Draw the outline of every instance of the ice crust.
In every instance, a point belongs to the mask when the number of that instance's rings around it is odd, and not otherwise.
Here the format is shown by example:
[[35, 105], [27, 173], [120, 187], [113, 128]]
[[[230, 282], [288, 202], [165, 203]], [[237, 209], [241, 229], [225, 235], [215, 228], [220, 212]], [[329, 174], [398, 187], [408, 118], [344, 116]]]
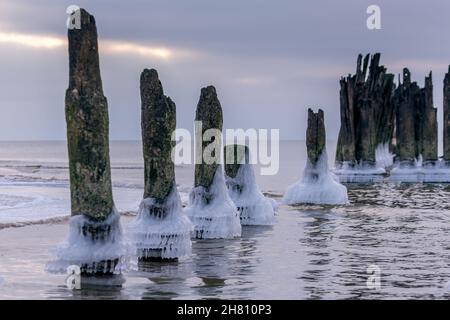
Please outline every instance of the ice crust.
[[283, 203], [291, 205], [298, 204], [321, 204], [330, 205], [347, 204], [348, 202], [347, 188], [336, 181], [335, 176], [329, 171], [326, 150], [324, 150], [315, 167], [308, 161], [304, 171], [303, 177], [296, 183], [288, 187], [287, 191], [283, 199]]
[[389, 168], [394, 164], [394, 159], [395, 155], [390, 152], [389, 147], [389, 143], [385, 143], [383, 144], [379, 144], [376, 149], [375, 152], [376, 163], [376, 167], [384, 169]]
[[389, 143], [385, 143], [377, 146], [375, 153], [375, 157], [376, 161], [375, 165], [362, 164], [362, 163], [355, 164], [346, 162], [335, 168], [333, 171], [337, 176], [340, 182], [354, 183], [367, 182], [382, 182], [388, 172], [387, 170], [391, 168], [393, 164], [395, 155], [389, 151]]
[[137, 216], [134, 221], [130, 223], [127, 229], [129, 237], [136, 249], [138, 258], [151, 258], [174, 259], [190, 255], [191, 253], [191, 233], [193, 230], [193, 225], [183, 212], [180, 196], [175, 185], [174, 185], [170, 194], [164, 204], [159, 204], [155, 198], [147, 198], [142, 200]]
[[379, 145], [376, 149], [376, 166], [353, 165], [346, 163], [333, 170], [338, 177], [340, 182], [354, 183], [377, 182], [382, 182], [386, 179], [393, 182], [426, 183], [439, 183], [450, 182], [450, 164], [442, 159], [430, 162], [424, 162], [421, 155], [412, 163], [408, 163], [397, 161], [394, 162], [395, 155], [389, 152], [389, 143]]
[[407, 164], [399, 162], [395, 163], [393, 169], [391, 170], [389, 180], [395, 182], [402, 182], [421, 183], [419, 182], [435, 183], [450, 182], [450, 165], [443, 160], [439, 160], [435, 162], [428, 163], [422, 162], [422, 157], [421, 155], [415, 160], [414, 164]]
[[230, 198], [232, 199], [240, 214], [241, 225], [273, 225], [275, 212], [278, 203], [275, 200], [265, 197], [258, 188], [254, 174], [253, 168], [251, 164], [241, 164], [235, 178], [226, 177], [226, 182]]
[[241, 227], [239, 214], [235, 205], [228, 194], [223, 172], [223, 168], [220, 164], [215, 173], [213, 181], [208, 190], [202, 186], [194, 187], [190, 193], [189, 206], [185, 208], [185, 212], [194, 225], [193, 237], [203, 239], [217, 239], [222, 238], [227, 239], [241, 236]]
[[[69, 233], [68, 237], [63, 244], [51, 250], [56, 259], [47, 263], [46, 270], [51, 273], [66, 273], [67, 267], [75, 265], [80, 267], [85, 266], [82, 271], [87, 274], [119, 274], [127, 269], [131, 266], [130, 262], [133, 255], [132, 247], [123, 235], [119, 214], [114, 207], [113, 211], [105, 221], [99, 222], [94, 222], [84, 215], [78, 215], [70, 218]], [[108, 231], [106, 233], [94, 239], [84, 234], [86, 225], [95, 228]]]

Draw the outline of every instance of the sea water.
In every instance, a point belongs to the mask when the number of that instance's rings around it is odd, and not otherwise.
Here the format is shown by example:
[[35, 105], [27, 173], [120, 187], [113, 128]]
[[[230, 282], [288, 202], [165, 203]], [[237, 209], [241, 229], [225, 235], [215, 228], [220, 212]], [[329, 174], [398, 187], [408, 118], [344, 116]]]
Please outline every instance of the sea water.
[[[450, 277], [450, 183], [404, 183], [389, 181], [374, 183], [346, 183], [350, 204], [345, 206], [302, 205], [298, 206], [280, 205], [273, 226], [243, 226], [241, 237], [234, 239], [192, 240], [192, 256], [181, 259], [178, 263], [150, 264], [143, 269], [125, 273], [125, 282], [121, 288], [86, 289], [74, 291], [65, 288], [65, 276], [56, 276], [45, 272], [45, 266], [52, 257], [49, 250], [62, 243], [69, 234], [69, 217], [70, 208], [66, 144], [62, 142], [0, 142], [0, 298], [71, 299], [147, 299], [151, 298], [168, 299], [230, 298], [237, 299], [271, 299], [380, 298], [450, 298], [446, 286]], [[125, 231], [138, 210], [143, 194], [143, 163], [140, 142], [113, 142], [111, 146], [113, 189], [117, 209], [122, 215], [121, 220]], [[255, 174], [258, 185], [265, 196], [280, 202], [287, 187], [299, 179], [306, 164], [306, 150], [304, 141], [281, 142], [280, 171], [276, 176], [261, 176], [256, 165]], [[194, 177], [193, 166], [176, 167], [178, 188], [183, 206], [187, 204]], [[371, 289], [365, 285], [368, 277], [367, 268], [372, 265], [379, 266], [381, 273], [381, 288]], [[328, 147], [329, 164], [334, 163], [335, 142], [329, 140]]]

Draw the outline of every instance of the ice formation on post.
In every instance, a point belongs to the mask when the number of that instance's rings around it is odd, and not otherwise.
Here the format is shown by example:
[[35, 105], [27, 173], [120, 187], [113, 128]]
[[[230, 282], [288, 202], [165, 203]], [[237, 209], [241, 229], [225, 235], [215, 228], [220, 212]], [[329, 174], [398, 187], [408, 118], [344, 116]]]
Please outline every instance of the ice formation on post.
[[137, 250], [137, 256], [140, 261], [165, 260], [171, 260], [191, 254], [191, 243], [190, 234], [193, 228], [192, 224], [182, 211], [181, 200], [175, 182], [175, 171], [174, 164], [171, 158], [171, 153], [174, 143], [171, 139], [172, 132], [176, 130], [176, 106], [172, 100], [164, 95], [163, 88], [155, 69], [146, 69], [142, 72], [140, 81], [141, 97], [142, 134], [143, 146], [145, 180], [144, 189], [144, 198], [141, 202], [137, 217], [129, 226], [129, 234]]
[[432, 74], [425, 78], [425, 84], [424, 88], [420, 88], [416, 82], [411, 82], [411, 74], [406, 67], [403, 71], [403, 83], [399, 82], [399, 87], [395, 90], [394, 99], [396, 114], [396, 161], [392, 170], [390, 179], [394, 181], [421, 182], [438, 182], [443, 178], [442, 174], [443, 164], [438, 160], [437, 143], [437, 110], [433, 105], [433, 95]]
[[55, 250], [57, 260], [49, 263], [47, 270], [55, 272], [65, 272], [68, 265], [76, 265], [80, 267], [82, 275], [112, 275], [120, 272], [127, 255], [127, 246], [123, 240], [119, 217], [114, 205], [112, 191], [109, 152], [109, 125], [107, 100], [103, 93], [99, 64], [96, 26], [94, 17], [84, 10], [80, 9], [81, 27], [68, 30], [70, 69], [69, 87], [66, 92], [65, 104], [70, 175], [71, 209], [70, 233], [66, 243]]
[[105, 220], [96, 220], [85, 214], [73, 215], [70, 220], [69, 229], [69, 235], [65, 243], [51, 250], [56, 259], [47, 263], [46, 270], [53, 273], [66, 273], [67, 268], [74, 265], [80, 267], [81, 274], [87, 276], [100, 276], [117, 275], [131, 266], [129, 259], [132, 254], [129, 246], [123, 237], [120, 222], [120, 215], [114, 207]]
[[234, 144], [225, 146], [224, 150], [225, 158], [225, 166], [226, 182], [230, 196], [237, 208], [240, 214], [241, 225], [273, 225], [276, 203], [273, 199], [267, 198], [262, 194], [257, 185], [252, 165], [249, 160], [250, 155], [248, 146]]
[[229, 196], [224, 177], [223, 169], [220, 164], [221, 148], [221, 135], [223, 123], [222, 109], [215, 90], [213, 86], [202, 88], [200, 98], [196, 112], [196, 128], [195, 126], [196, 144], [195, 185], [190, 194], [189, 206], [184, 210], [194, 225], [194, 237], [201, 239], [226, 238], [237, 237], [241, 235], [241, 226], [238, 212], [233, 202]]
[[314, 113], [310, 108], [308, 111], [308, 126], [306, 134], [306, 138], [308, 158], [302, 179], [289, 187], [284, 197], [283, 202], [287, 204], [324, 204], [328, 205], [347, 204], [348, 200], [347, 191], [346, 187], [337, 182], [328, 168], [328, 162], [326, 150], [326, 136], [324, 122], [324, 115], [323, 111], [319, 109], [318, 113]]
[[394, 161], [395, 155], [391, 153], [389, 143], [385, 143], [383, 144], [379, 144], [376, 149], [375, 151], [376, 167], [379, 168], [391, 168], [394, 163]]
[[392, 99], [392, 92], [394, 88], [394, 76], [387, 73], [385, 67], [379, 65], [381, 55], [377, 53], [370, 58], [369, 54], [363, 59], [361, 54], [358, 57], [356, 74], [340, 80], [340, 95], [341, 125], [336, 152], [335, 172], [339, 175], [340, 180], [349, 182], [370, 181], [382, 179], [382, 175], [386, 173], [385, 169], [391, 162], [386, 160], [392, 157], [392, 139], [395, 123], [395, 117]]

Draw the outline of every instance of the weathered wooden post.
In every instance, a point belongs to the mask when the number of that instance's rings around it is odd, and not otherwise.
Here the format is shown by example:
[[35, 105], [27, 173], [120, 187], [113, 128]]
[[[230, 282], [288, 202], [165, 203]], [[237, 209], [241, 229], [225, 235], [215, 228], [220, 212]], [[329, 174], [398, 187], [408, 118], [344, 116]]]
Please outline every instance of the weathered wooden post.
[[196, 238], [229, 238], [236, 237], [241, 235], [241, 227], [239, 219], [239, 214], [234, 204], [230, 198], [225, 183], [223, 169], [220, 163], [221, 159], [221, 142], [223, 121], [222, 108], [217, 96], [216, 90], [212, 85], [201, 89], [200, 99], [197, 106], [195, 122], [196, 146], [195, 181], [194, 188], [190, 195], [190, 202], [186, 212], [194, 225], [194, 234]]
[[376, 53], [370, 60], [370, 55], [366, 55], [363, 61], [362, 55], [358, 56], [356, 73], [340, 80], [340, 93], [341, 125], [336, 152], [336, 164], [337, 168], [358, 166], [368, 169], [377, 167], [377, 150], [392, 151], [391, 142], [394, 129], [394, 108], [392, 102], [392, 93], [394, 88], [393, 75], [388, 73], [385, 67], [380, 65], [380, 54]]
[[438, 159], [437, 148], [437, 110], [433, 105], [433, 95], [432, 74], [425, 78], [425, 84], [424, 88], [420, 88], [417, 83], [411, 81], [411, 75], [408, 69], [404, 67], [403, 74], [403, 83], [399, 83], [399, 87], [395, 90], [394, 101], [396, 109], [396, 140], [397, 160], [401, 166], [413, 166], [418, 159], [422, 159], [424, 165], [434, 165]]
[[298, 182], [289, 187], [284, 197], [283, 202], [287, 204], [328, 204], [332, 205], [348, 203], [347, 188], [335, 181], [328, 168], [328, 161], [326, 149], [326, 136], [324, 118], [324, 113], [320, 108], [317, 114], [308, 108], [308, 126], [306, 132], [307, 155], [308, 157], [303, 176]]
[[306, 135], [306, 139], [308, 159], [309, 162], [313, 168], [317, 167], [319, 161], [326, 151], [326, 138], [324, 118], [324, 114], [323, 110], [319, 109], [317, 113], [313, 113], [312, 109], [308, 109], [308, 123]]
[[408, 69], [404, 67], [403, 74], [403, 83], [399, 82], [399, 86], [396, 90], [394, 99], [396, 107], [396, 149], [397, 159], [404, 164], [409, 165], [413, 165], [416, 158], [415, 126], [415, 113], [414, 106], [417, 93], [420, 90], [416, 83], [411, 83], [411, 76]]
[[443, 95], [444, 99], [443, 103], [444, 115], [443, 128], [444, 134], [443, 138], [444, 144], [444, 154], [443, 158], [446, 164], [450, 166], [450, 65], [448, 71], [445, 76], [444, 82]]
[[71, 210], [70, 235], [67, 243], [57, 251], [60, 266], [71, 265], [78, 265], [81, 269], [81, 275], [108, 275], [120, 273], [121, 263], [126, 254], [126, 247], [122, 240], [122, 234], [118, 213], [115, 208], [112, 193], [111, 174], [109, 152], [109, 125], [107, 100], [103, 93], [100, 71], [97, 38], [97, 31], [94, 17], [84, 10], [80, 8], [80, 27], [68, 30], [70, 68], [69, 86], [66, 92], [65, 105], [70, 176]]
[[140, 81], [141, 99], [141, 121], [143, 148], [145, 181], [144, 186], [144, 198], [140, 206], [137, 218], [129, 227], [130, 233], [136, 247], [138, 257], [141, 261], [164, 260], [173, 260], [191, 253], [190, 233], [193, 227], [189, 220], [182, 212], [182, 205], [175, 181], [175, 167], [171, 157], [171, 153], [174, 146], [172, 135], [176, 128], [176, 105], [170, 98], [165, 96], [157, 71], [145, 69], [142, 73]]
[[240, 214], [241, 225], [272, 225], [274, 221], [274, 216], [277, 203], [273, 200], [264, 196], [258, 188], [254, 174], [253, 167], [250, 161], [250, 151], [248, 147], [244, 145], [231, 144], [224, 147], [225, 161], [225, 168], [226, 182], [230, 196], [237, 208]]
[[421, 89], [421, 107], [419, 110], [419, 136], [420, 142], [417, 153], [422, 155], [424, 166], [431, 165], [435, 165], [438, 160], [438, 131], [437, 112], [437, 108], [434, 108], [433, 95], [432, 72], [430, 71], [429, 75], [425, 79], [425, 85], [423, 89]]

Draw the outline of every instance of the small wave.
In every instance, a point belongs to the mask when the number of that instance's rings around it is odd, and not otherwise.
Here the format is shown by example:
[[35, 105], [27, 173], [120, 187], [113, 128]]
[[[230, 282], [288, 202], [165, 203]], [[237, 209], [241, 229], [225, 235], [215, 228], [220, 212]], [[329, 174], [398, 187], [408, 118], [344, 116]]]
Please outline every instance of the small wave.
[[[63, 216], [47, 218], [40, 219], [36, 220], [24, 221], [16, 222], [0, 223], [0, 231], [1, 229], [12, 228], [17, 228], [35, 225], [53, 224], [66, 222], [69, 221], [70, 215], [66, 215], [68, 216]], [[137, 212], [138, 211], [124, 211], [119, 213], [121, 214], [119, 215], [126, 217], [132, 217], [136, 216]]]
[[144, 170], [144, 166], [118, 166], [112, 165], [111, 168], [113, 170]]
[[15, 222], [5, 223], [0, 223], [0, 231], [1, 229], [10, 228], [16, 228], [34, 225], [48, 224], [65, 222], [69, 220], [70, 216], [65, 216], [63, 217], [59, 217], [47, 218], [38, 220], [28, 221]]
[[[10, 175], [4, 176], [0, 174], [0, 183], [6, 184], [23, 185], [40, 185], [45, 184], [45, 186], [50, 186], [54, 185], [57, 186], [69, 186], [70, 181], [68, 178], [44, 177], [38, 177], [26, 175]], [[113, 188], [138, 189], [144, 189], [143, 183], [123, 182], [113, 182]]]
[[446, 200], [450, 196], [450, 192], [448, 184], [395, 183], [377, 183], [373, 184], [351, 184], [347, 185], [349, 192], [349, 197], [351, 204], [358, 205], [376, 206], [394, 208], [424, 209], [443, 210], [449, 210], [450, 206]]
[[[13, 169], [52, 169], [69, 170], [69, 165], [67, 164], [30, 164], [8, 163], [1, 163], [1, 161], [0, 160], [1, 165], [0, 165], [2, 168]], [[145, 166], [141, 165], [116, 165], [112, 164], [110, 169], [125, 170], [143, 170]]]
[[124, 182], [114, 182], [113, 180], [112, 186], [115, 188], [132, 189], [143, 189], [144, 187], [143, 183]]
[[263, 191], [264, 196], [271, 198], [282, 198], [283, 196], [283, 194], [279, 193], [269, 190], [267, 191]]
[[52, 177], [44, 178], [46, 177], [38, 177], [23, 175], [12, 175], [4, 176], [0, 175], [0, 182], [4, 181], [5, 182], [19, 182], [34, 183], [39, 182], [46, 183], [67, 182], [69, 181], [69, 179]]
[[11, 209], [16, 209], [26, 207], [31, 207], [39, 204], [45, 201], [47, 201], [42, 197], [29, 197], [12, 195], [4, 194], [0, 194], [0, 210]]

